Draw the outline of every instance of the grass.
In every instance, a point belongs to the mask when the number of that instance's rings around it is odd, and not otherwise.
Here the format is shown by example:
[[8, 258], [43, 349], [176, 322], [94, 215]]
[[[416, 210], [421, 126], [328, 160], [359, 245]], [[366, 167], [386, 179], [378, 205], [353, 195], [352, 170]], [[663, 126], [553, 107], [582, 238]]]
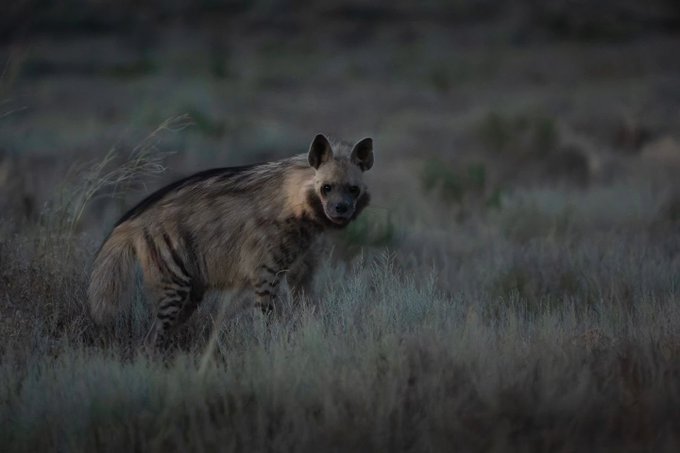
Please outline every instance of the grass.
[[[675, 237], [670, 232], [651, 235], [645, 226], [665, 217], [664, 204], [650, 205], [647, 200], [655, 195], [629, 186], [577, 193], [531, 190], [509, 196], [493, 217], [474, 221], [499, 226], [487, 246], [468, 258], [468, 265], [453, 277], [410, 255], [396, 243], [370, 242], [370, 233], [355, 233], [368, 248], [350, 261], [327, 259], [318, 271], [317, 296], [269, 323], [260, 315], [247, 311], [221, 324], [214, 353], [201, 368], [219, 297], [205, 304], [181, 334], [184, 346], [165, 362], [139, 350], [149, 316], [142, 302], [114, 335], [99, 332], [87, 317], [84, 305], [85, 273], [92, 250], [82, 236], [71, 236], [76, 253], [63, 254], [68, 244], [55, 242], [47, 247], [16, 246], [36, 238], [29, 233], [2, 242], [4, 339], [0, 364], [0, 436], [4, 451], [67, 450], [67, 451], [141, 449], [146, 451], [218, 450], [446, 450], [487, 451], [491, 449], [583, 450], [599, 444], [605, 450], [668, 449], [678, 445], [677, 395], [680, 395], [680, 262], [668, 247]], [[610, 200], [625, 200], [625, 206], [612, 207]], [[517, 233], [518, 220], [529, 222]], [[480, 233], [474, 240], [489, 241]]]
[[[445, 297], [432, 273], [415, 276], [401, 267], [395, 255], [381, 254], [348, 267], [326, 263], [322, 272], [325, 297], [269, 327], [258, 317], [245, 314], [223, 325], [216, 356], [204, 372], [198, 372], [197, 351], [184, 351], [167, 364], [138, 354], [124, 360], [116, 348], [102, 349], [61, 339], [49, 350], [27, 351], [27, 345], [6, 352], [0, 368], [3, 432], [0, 441], [7, 451], [62, 449], [73, 451], [140, 448], [146, 450], [217, 449], [303, 451], [319, 448], [380, 450], [520, 448], [528, 443], [538, 449], [572, 449], [603, 442], [615, 451], [639, 443], [662, 447], [678, 441], [676, 420], [680, 343], [677, 327], [680, 316], [671, 285], [642, 296], [635, 308], [602, 299], [588, 311], [571, 302], [546, 310], [527, 311], [524, 296], [510, 292], [496, 298], [471, 298], [465, 294], [475, 288], [462, 287], [458, 296]], [[605, 286], [615, 274], [604, 275], [601, 285]]]

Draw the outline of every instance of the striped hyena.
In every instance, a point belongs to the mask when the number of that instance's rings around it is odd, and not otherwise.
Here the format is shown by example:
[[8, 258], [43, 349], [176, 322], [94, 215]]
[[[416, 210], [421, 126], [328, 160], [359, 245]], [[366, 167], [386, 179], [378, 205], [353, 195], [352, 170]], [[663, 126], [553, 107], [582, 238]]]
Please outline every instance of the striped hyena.
[[236, 299], [243, 305], [253, 302], [265, 311], [273, 309], [280, 278], [285, 275], [293, 293], [298, 294], [308, 288], [315, 265], [315, 241], [325, 229], [346, 227], [370, 201], [362, 174], [373, 166], [372, 139], [366, 138], [353, 145], [343, 142], [330, 142], [322, 135], [316, 135], [307, 154], [280, 160], [247, 166], [207, 170], [168, 185], [147, 197], [123, 216], [103, 244], [94, 261], [88, 292], [92, 317], [99, 323], [112, 319], [134, 272], [135, 260], [139, 262], [147, 292], [153, 300], [156, 312], [153, 331], [156, 345], [163, 346], [172, 330], [190, 316], [209, 289], [238, 291]]

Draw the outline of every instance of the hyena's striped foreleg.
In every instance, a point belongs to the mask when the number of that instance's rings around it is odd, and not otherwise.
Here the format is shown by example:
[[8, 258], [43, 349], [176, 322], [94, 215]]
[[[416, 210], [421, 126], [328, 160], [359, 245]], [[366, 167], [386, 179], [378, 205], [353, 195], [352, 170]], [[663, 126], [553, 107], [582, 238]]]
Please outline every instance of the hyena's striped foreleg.
[[279, 284], [282, 276], [285, 270], [278, 270], [274, 262], [267, 262], [269, 263], [260, 265], [251, 280], [251, 284], [255, 295], [255, 304], [263, 313], [267, 315], [271, 313], [275, 310], [276, 302], [278, 295]]
[[296, 228], [290, 236], [286, 238], [265, 257], [262, 263], [258, 268], [252, 282], [258, 304], [264, 313], [268, 314], [278, 308], [277, 299], [279, 295], [279, 284], [284, 274], [293, 294], [294, 299], [299, 300], [302, 294], [310, 292], [312, 280], [316, 259], [316, 254], [309, 248], [311, 241], [310, 234], [307, 229], [300, 229]]
[[317, 254], [312, 251], [308, 251], [293, 264], [286, 275], [287, 281], [289, 285], [293, 301], [297, 303], [305, 296], [309, 297], [312, 293], [312, 289], [314, 273], [318, 261]]

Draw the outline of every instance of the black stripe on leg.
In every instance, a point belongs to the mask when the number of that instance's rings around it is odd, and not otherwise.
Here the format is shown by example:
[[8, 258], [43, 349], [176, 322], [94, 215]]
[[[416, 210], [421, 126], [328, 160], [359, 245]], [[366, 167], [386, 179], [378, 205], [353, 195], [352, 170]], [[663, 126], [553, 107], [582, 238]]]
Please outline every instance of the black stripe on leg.
[[157, 318], [162, 321], [170, 321], [174, 320], [177, 316], [178, 314], [178, 310], [177, 312], [165, 313], [159, 313], [157, 314]]
[[190, 275], [186, 268], [185, 264], [173, 246], [169, 236], [167, 233], [163, 233], [163, 238], [170, 252], [172, 258], [174, 262], [180, 270], [182, 274], [188, 277]]
[[265, 264], [264, 264], [260, 266], [260, 268], [273, 275], [277, 275], [278, 273], [279, 272], [274, 269]]
[[183, 243], [184, 249], [187, 256], [187, 265], [192, 271], [192, 283], [193, 281], [192, 290], [197, 293], [198, 299], [202, 298], [203, 289], [201, 284], [198, 283], [202, 280], [201, 263], [197, 255], [195, 245], [195, 240], [190, 230], [181, 222], [178, 227], [178, 233]]
[[183, 304], [177, 302], [181, 302], [181, 300], [178, 301], [174, 300], [164, 300], [159, 306], [158, 312], [165, 312], [176, 311], [180, 310], [180, 309]]
[[190, 277], [177, 275], [167, 264], [163, 258], [156, 244], [147, 229], [144, 229], [143, 234], [153, 261], [155, 262], [162, 274], [169, 276], [173, 283], [177, 284], [179, 286], [186, 286], [190, 281]]
[[[170, 286], [171, 285], [175, 285], [184, 288], [190, 283], [178, 279], [175, 275], [170, 275], [170, 279], [166, 278], [166, 274], [161, 274], [161, 282], [166, 285]], [[159, 269], [162, 273], [165, 269]]]
[[274, 308], [273, 304], [262, 304], [259, 306], [261, 311], [265, 316], [269, 316], [274, 310]]
[[176, 298], [174, 297], [186, 298], [189, 294], [189, 290], [183, 287], [177, 289], [175, 288], [170, 288], [166, 289], [163, 293], [164, 298]]
[[148, 230], [145, 228], [143, 231], [143, 236], [146, 242], [149, 253], [153, 262], [160, 268], [161, 266], [161, 257], [159, 252]]
[[278, 280], [266, 280], [264, 279], [259, 281], [253, 285], [256, 289], [258, 289], [264, 286], [275, 287], [279, 284]]
[[164, 298], [164, 302], [168, 303], [183, 303], [181, 302], [186, 300], [186, 298], [185, 297], [181, 297], [177, 296], [179, 297], [168, 297]]

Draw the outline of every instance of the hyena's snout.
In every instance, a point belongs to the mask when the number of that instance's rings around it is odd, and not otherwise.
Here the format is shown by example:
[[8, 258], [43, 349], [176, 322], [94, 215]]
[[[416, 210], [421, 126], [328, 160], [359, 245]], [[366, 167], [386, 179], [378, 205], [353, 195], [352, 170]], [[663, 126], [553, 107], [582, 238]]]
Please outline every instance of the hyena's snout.
[[336, 223], [346, 223], [353, 217], [355, 209], [355, 203], [353, 199], [349, 197], [343, 197], [338, 199], [330, 200], [326, 203], [325, 210], [328, 218]]
[[350, 206], [348, 203], [344, 202], [341, 202], [337, 204], [336, 203], [335, 210], [338, 215], [346, 215], [350, 208]]

